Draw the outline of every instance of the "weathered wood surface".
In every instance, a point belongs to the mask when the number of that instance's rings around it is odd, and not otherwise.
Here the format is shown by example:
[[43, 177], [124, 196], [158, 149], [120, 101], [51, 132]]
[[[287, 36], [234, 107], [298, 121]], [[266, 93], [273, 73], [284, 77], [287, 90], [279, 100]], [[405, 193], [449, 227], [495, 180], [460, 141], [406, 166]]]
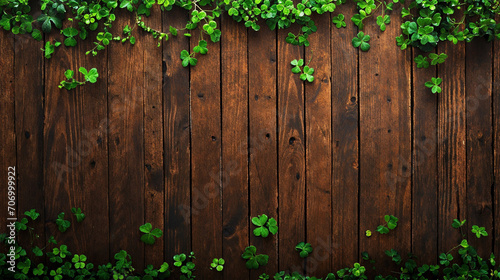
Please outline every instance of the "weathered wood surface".
[[[196, 45], [198, 36], [172, 38], [158, 49], [156, 40], [136, 29], [137, 44], [112, 44], [95, 57], [84, 55], [93, 43], [80, 41], [76, 48], [59, 47], [49, 61], [38, 50], [44, 45], [25, 36], [0, 35], [0, 91], [1, 184], [7, 184], [7, 166], [17, 166], [18, 214], [35, 207], [42, 215], [35, 229], [41, 237], [35, 243], [42, 248], [50, 235], [70, 246], [71, 252], [83, 252], [95, 263], [103, 263], [123, 248], [129, 252], [137, 269], [172, 261], [174, 254], [195, 252], [199, 279], [257, 279], [262, 272], [272, 274], [279, 270], [296, 270], [323, 278], [329, 272], [361, 261], [360, 254], [366, 250], [383, 267], [392, 268], [383, 250], [394, 248], [404, 254], [411, 251], [423, 262], [435, 262], [439, 253], [450, 250], [461, 238], [460, 232], [450, 227], [453, 219], [467, 219], [468, 235], [473, 224], [484, 226], [490, 235], [473, 242], [483, 255], [493, 248], [499, 254], [500, 179], [500, 44], [479, 40], [470, 44], [443, 44], [435, 51], [448, 53], [446, 64], [418, 70], [412, 58], [421, 53], [417, 50], [400, 51], [394, 43], [401, 22], [396, 16], [383, 34], [374, 23], [367, 24], [365, 32], [372, 36], [370, 52], [360, 52], [350, 44], [357, 31], [349, 22], [347, 28], [337, 29], [328, 17], [317, 17], [318, 32], [310, 36], [311, 46], [306, 48], [289, 45], [284, 40], [290, 30], [250, 30], [226, 17], [217, 22], [224, 34], [221, 43], [208, 43], [208, 55], [198, 55], [197, 67], [182, 68], [179, 53]], [[65, 70], [82, 67], [99, 69], [99, 81], [70, 92], [57, 88]], [[264, 213], [279, 220], [279, 234], [265, 239], [253, 236], [250, 218]], [[179, 11], [163, 15], [156, 9], [147, 22], [158, 29], [179, 28], [187, 16]], [[241, 253], [249, 244], [270, 257], [268, 266], [247, 273]], [[302, 58], [315, 69], [315, 83], [302, 82], [291, 70], [290, 60]], [[164, 231], [163, 237], [152, 246], [141, 243], [139, 226], [147, 222]], [[401, 220], [394, 233], [382, 236], [373, 231], [389, 213]], [[60, 234], [54, 222], [61, 211], [73, 222], [68, 233]], [[301, 241], [312, 243], [314, 250], [310, 258], [301, 260], [294, 246]], [[433, 76], [443, 77], [442, 93], [434, 95], [423, 84]], [[208, 269], [212, 258], [226, 258], [227, 264], [223, 273]], [[76, 223], [70, 207], [81, 207], [87, 216], [83, 223]], [[7, 194], [0, 196], [0, 219], [6, 220]], [[113, 27], [117, 33], [123, 24], [133, 24], [132, 17], [120, 17]], [[354, 6], [344, 5], [338, 10], [350, 18]], [[45, 36], [44, 41], [60, 39], [59, 35]], [[366, 238], [366, 229], [375, 233]]]

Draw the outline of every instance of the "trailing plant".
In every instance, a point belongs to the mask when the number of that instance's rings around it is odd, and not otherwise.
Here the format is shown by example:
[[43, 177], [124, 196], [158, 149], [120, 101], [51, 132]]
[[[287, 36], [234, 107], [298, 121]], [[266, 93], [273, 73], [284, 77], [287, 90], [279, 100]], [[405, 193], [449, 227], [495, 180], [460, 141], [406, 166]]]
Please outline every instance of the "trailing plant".
[[[96, 83], [98, 75], [97, 69], [93, 68], [88, 71], [83, 67], [80, 67], [78, 71], [84, 75], [84, 80], [83, 82], [77, 81], [74, 77], [74, 71], [69, 69], [64, 73], [66, 80], [61, 81], [59, 87], [60, 88], [64, 88], [68, 90], [70, 90], [82, 85], [86, 84], [88, 82], [92, 83]], [[76, 212], [74, 214], [78, 216], [76, 217], [80, 217], [79, 219], [83, 219], [85, 215], [81, 216], [81, 212], [77, 214]], [[64, 213], [62, 213], [63, 218], [64, 217]]]
[[[222, 34], [218, 24], [219, 18], [224, 14], [258, 32], [263, 24], [272, 29], [285, 29], [297, 24], [299, 31], [288, 33], [285, 41], [291, 45], [310, 46], [309, 37], [318, 30], [312, 16], [334, 13], [339, 5], [345, 4], [348, 0], [303, 0], [299, 1], [285, 0], [94, 0], [42, 0], [40, 4], [25, 0], [0, 0], [0, 26], [14, 34], [30, 34], [36, 40], [42, 40], [42, 33], [60, 32], [62, 41], [47, 42], [43, 50], [46, 58], [50, 58], [62, 43], [66, 47], [75, 47], [79, 41], [93, 37], [94, 47], [85, 53], [95, 55], [113, 42], [118, 42], [135, 44], [136, 38], [133, 33], [146, 32], [158, 40], [158, 46], [162, 42], [179, 35], [191, 37], [194, 30], [199, 29], [198, 45], [191, 51], [184, 50], [179, 54], [183, 67], [197, 65], [197, 54], [206, 54], [209, 48], [208, 41], [219, 42]], [[351, 0], [355, 3], [357, 12], [349, 20], [359, 28], [359, 33], [352, 40], [352, 45], [366, 52], [370, 49], [370, 34], [365, 34], [364, 27], [368, 20], [372, 20], [378, 25], [381, 32], [385, 31], [392, 21], [390, 17], [401, 16], [403, 22], [400, 27], [402, 33], [395, 38], [395, 43], [403, 50], [411, 46], [426, 52], [432, 52], [439, 43], [448, 41], [456, 44], [461, 41], [469, 42], [478, 37], [484, 37], [489, 40], [500, 38], [500, 25], [497, 21], [497, 16], [500, 12], [499, 2], [492, 0], [413, 0], [406, 1], [394, 0]], [[187, 21], [176, 26], [169, 26], [168, 30], [158, 30], [147, 25], [143, 18], [150, 16], [156, 4], [164, 12], [170, 12], [175, 5], [185, 10], [188, 15]], [[132, 13], [135, 20], [133, 26], [126, 25], [117, 29], [111, 29], [117, 18], [118, 10], [124, 10]], [[338, 29], [347, 26], [344, 14], [333, 14], [332, 22]], [[312, 82], [313, 68], [302, 69], [300, 79]], [[442, 63], [445, 54], [430, 53], [428, 58], [434, 63]], [[425, 68], [425, 57], [421, 56], [417, 64]], [[439, 93], [438, 87], [432, 85], [431, 90], [435, 93]], [[114, 30], [122, 30], [120, 34], [113, 34]]]
[[[6, 234], [0, 234], [0, 243], [8, 248], [15, 247], [12, 255], [16, 263], [15, 270], [11, 270], [9, 262], [11, 254], [0, 253], [0, 279], [10, 279], [57, 280], [70, 279], [83, 280], [112, 279], [143, 280], [166, 279], [170, 277], [173, 270], [179, 270], [181, 280], [195, 279], [194, 253], [187, 254], [181, 253], [174, 256], [172, 268], [166, 261], [157, 269], [152, 265], [147, 265], [143, 272], [138, 273], [132, 264], [131, 256], [126, 251], [122, 250], [115, 254], [112, 262], [100, 265], [95, 265], [83, 254], [75, 253], [65, 244], [58, 244], [54, 237], [50, 236], [46, 247], [42, 248], [33, 246], [35, 240], [31, 240], [31, 248], [24, 248], [16, 241], [12, 243]], [[377, 275], [373, 279], [377, 280], [414, 279], [418, 280], [433, 279], [500, 279], [500, 269], [497, 265], [494, 254], [484, 257], [479, 256], [476, 250], [469, 242], [464, 231], [466, 220], [460, 221], [455, 219], [451, 225], [462, 233], [463, 238], [461, 242], [446, 252], [440, 254], [438, 264], [426, 263], [419, 264], [418, 259], [412, 254], [402, 255], [396, 249], [389, 249], [384, 252], [398, 267], [397, 271], [392, 272], [388, 275]], [[311, 276], [305, 276], [296, 271], [289, 272], [281, 271], [271, 276], [264, 273], [260, 275], [258, 279], [289, 280], [301, 280], [368, 279], [367, 269], [362, 262], [376, 263], [366, 252], [362, 252], [360, 258], [364, 261], [328, 274], [323, 278]], [[256, 269], [268, 264], [269, 256], [257, 253], [256, 247], [251, 245], [244, 249], [242, 256], [248, 269]], [[32, 222], [45, 223], [37, 218], [41, 215], [33, 209], [25, 212], [16, 229], [19, 233], [33, 227]], [[473, 224], [470, 233], [477, 238], [488, 236], [485, 228]], [[384, 219], [388, 230], [396, 229], [397, 220], [394, 216], [388, 215]], [[211, 269], [222, 271], [225, 260], [221, 258], [215, 258], [210, 265]], [[296, 248], [308, 254], [312, 252], [312, 248], [309, 243], [301, 242]], [[62, 212], [58, 218], [65, 220]], [[79, 208], [72, 208], [77, 214]], [[149, 233], [153, 231], [147, 226]], [[74, 219], [79, 219], [75, 214]], [[35, 234], [35, 239], [40, 237]]]

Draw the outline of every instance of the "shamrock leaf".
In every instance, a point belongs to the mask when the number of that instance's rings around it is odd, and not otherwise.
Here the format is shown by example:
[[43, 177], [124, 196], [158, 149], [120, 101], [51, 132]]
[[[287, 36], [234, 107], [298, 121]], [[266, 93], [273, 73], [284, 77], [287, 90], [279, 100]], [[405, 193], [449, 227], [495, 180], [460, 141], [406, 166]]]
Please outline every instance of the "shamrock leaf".
[[357, 36], [352, 39], [352, 45], [357, 48], [358, 47], [360, 47], [361, 50], [365, 52], [369, 50], [370, 48], [370, 46], [368, 42], [370, 41], [370, 37], [369, 35], [365, 35], [362, 31], [360, 31]]
[[207, 54], [208, 51], [207, 46], [207, 42], [204, 40], [200, 40], [197, 47], [196, 45], [193, 49], [194, 52], [197, 53], [204, 54], [202, 55]]
[[252, 245], [247, 247], [242, 255], [242, 258], [247, 260], [246, 265], [247, 269], [258, 269], [260, 265], [261, 266], [267, 265], [270, 256], [262, 254], [256, 255], [256, 247]]
[[190, 66], [188, 65], [195, 66], [197, 63], [197, 59], [192, 57], [190, 53], [186, 50], [182, 50], [181, 53], [180, 57], [182, 61], [182, 66], [185, 67]]
[[[63, 212], [59, 214], [57, 220], [56, 218], [56, 223], [58, 227], [59, 231], [64, 232], [69, 228], [71, 224], [70, 221], [66, 220], [64, 220], [65, 213]], [[71, 74], [71, 78], [73, 75], [72, 70], [70, 74], [68, 71], [65, 71], [69, 73], [65, 73], [66, 77]], [[66, 75], [67, 74], [69, 75]]]
[[472, 233], [474, 233], [478, 239], [479, 238], [482, 236], [488, 236], [488, 234], [485, 229], [485, 227], [480, 227], [476, 225], [473, 225], [472, 228]]
[[[83, 214], [81, 208], [76, 209], [74, 206], [71, 210], [71, 211], [76, 217], [77, 218], [77, 222], [82, 222], [85, 217], [85, 214]], [[81, 67], [80, 67], [79, 71], [85, 75], [87, 81], [87, 75], [91, 75], [88, 73], [87, 74], [85, 68]], [[92, 72], [92, 70], [95, 70], [95, 74], [97, 74], [97, 70], [94, 69], [96, 68], [92, 68], [90, 72]], [[81, 71], [83, 70], [81, 69], [85, 70], [85, 73]], [[94, 82], [95, 84], [95, 79]], [[90, 82], [92, 82], [91, 80]]]
[[381, 31], [385, 31], [386, 29], [386, 25], [390, 23], [390, 19], [389, 15], [384, 15], [386, 16], [378, 16], [376, 21], [377, 25], [379, 25]]
[[414, 60], [416, 64], [417, 68], [428, 68], [429, 66], [429, 62], [427, 61], [427, 57], [420, 55], [418, 55]]
[[297, 244], [295, 248], [299, 253], [300, 255], [300, 257], [304, 258], [308, 257], [310, 253], [312, 253], [313, 250], [311, 244], [309, 243], [301, 242]]
[[346, 25], [345, 18], [343, 14], [339, 14], [338, 16], [332, 18], [332, 21], [338, 29], [339, 28], [346, 27]]
[[441, 88], [439, 85], [441, 84], [442, 80], [443, 79], [439, 78], [432, 77], [430, 81], [425, 82], [425, 86], [429, 88], [431, 88], [432, 93], [441, 93]]
[[434, 65], [444, 63], [444, 62], [448, 56], [444, 53], [439, 54], [439, 55], [435, 53], [431, 53], [430, 52], [429, 57], [431, 60], [431, 65]]
[[141, 241], [142, 241], [147, 244], [151, 245], [155, 243], [155, 238], [159, 238], [164, 234], [161, 230], [157, 228], [153, 229], [152, 225], [149, 223], [147, 223], [139, 227], [140, 231], [144, 233], [141, 237]]

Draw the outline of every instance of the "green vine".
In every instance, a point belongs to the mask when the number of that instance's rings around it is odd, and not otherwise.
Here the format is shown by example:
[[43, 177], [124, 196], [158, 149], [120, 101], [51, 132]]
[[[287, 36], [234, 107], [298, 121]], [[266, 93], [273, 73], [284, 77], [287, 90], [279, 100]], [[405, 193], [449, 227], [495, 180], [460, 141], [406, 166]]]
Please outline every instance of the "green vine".
[[[291, 0], [106, 0], [42, 0], [40, 5], [24, 0], [0, 0], [0, 26], [16, 34], [31, 34], [34, 39], [42, 41], [42, 33], [51, 33], [54, 29], [59, 30], [64, 37], [63, 44], [67, 47], [73, 47], [90, 36], [95, 36], [95, 47], [85, 53], [95, 55], [113, 41], [128, 42], [134, 44], [136, 39], [132, 34], [136, 27], [158, 39], [158, 46], [164, 41], [179, 34], [190, 37], [192, 29], [200, 29], [199, 44], [191, 51], [183, 50], [180, 56], [184, 67], [197, 65], [196, 54], [206, 54], [209, 46], [203, 36], [208, 36], [212, 42], [220, 42], [221, 32], [217, 25], [217, 19], [225, 13], [237, 22], [243, 22], [246, 27], [258, 31], [263, 23], [273, 30], [277, 28], [284, 29], [294, 25], [300, 25], [300, 31], [296, 34], [289, 32], [285, 42], [296, 45], [309, 47], [309, 36], [318, 30], [311, 15], [334, 13], [338, 5], [344, 4], [347, 0], [302, 0], [295, 3]], [[489, 40], [500, 38], [500, 24], [495, 20], [500, 10], [500, 2], [496, 0], [351, 0], [356, 3], [357, 13], [350, 18], [360, 31], [352, 41], [353, 46], [368, 52], [370, 36], [362, 31], [366, 22], [372, 17], [383, 33], [390, 24], [396, 8], [400, 10], [400, 15], [404, 21], [401, 27], [401, 33], [394, 42], [403, 50], [411, 46], [418, 48], [425, 52], [430, 52], [441, 42], [450, 41], [456, 44], [460, 41], [470, 42], [477, 37], [485, 37]], [[182, 28], [170, 27], [166, 33], [148, 26], [142, 19], [151, 15], [151, 9], [158, 4], [163, 12], [169, 12], [175, 5], [184, 9], [190, 14], [189, 19]], [[117, 9], [124, 9], [135, 15], [134, 27], [123, 26], [123, 34], [112, 34], [110, 30], [116, 19]], [[428, 57], [419, 55], [415, 60], [419, 68], [428, 68], [427, 58], [434, 62], [443, 60], [443, 56], [430, 53]], [[53, 45], [49, 40], [44, 49], [46, 59], [50, 57], [61, 43], [56, 41]], [[338, 29], [346, 26], [344, 14], [337, 14], [332, 17], [332, 22]], [[312, 69], [301, 75], [302, 80], [313, 81]], [[439, 85], [432, 81], [432, 93], [440, 93]]]
[[[126, 251], [122, 250], [115, 254], [112, 262], [101, 265], [93, 265], [86, 255], [71, 252], [70, 248], [64, 244], [58, 245], [54, 237], [50, 236], [46, 247], [42, 248], [32, 245], [39, 236], [33, 233], [32, 223], [45, 223], [36, 219], [41, 215], [34, 209], [25, 212], [23, 217], [15, 223], [16, 236], [29, 229], [31, 236], [31, 248], [22, 247], [17, 241], [4, 234], [0, 234], [0, 247], [5, 247], [7, 253], [0, 253], [0, 279], [43, 280], [60, 280], [65, 279], [88, 280], [103, 280], [114, 279], [141, 280], [170, 279], [173, 271], [178, 270], [180, 280], [191, 280], [196, 278], [195, 254], [191, 251], [189, 254], [181, 253], [174, 255], [171, 261], [172, 266], [166, 261], [156, 268], [152, 265], [147, 265], [143, 272], [137, 273], [133, 266], [131, 257]], [[472, 279], [500, 279], [500, 267], [498, 267], [493, 253], [487, 258], [480, 257], [474, 247], [470, 245], [463, 230], [466, 222], [454, 219], [452, 226], [460, 231], [463, 237], [462, 241], [445, 253], [441, 253], [437, 264], [417, 264], [417, 259], [412, 253], [405, 257], [394, 249], [389, 249], [384, 252], [400, 269], [392, 272], [388, 275], [377, 275], [372, 279], [379, 280], [413, 279], [417, 280], [436, 279], [455, 279], [459, 280]], [[325, 276], [324, 280], [344, 279], [348, 280], [363, 279], [368, 279], [367, 270], [363, 263], [373, 265], [377, 263], [365, 251], [360, 254], [363, 261], [329, 274]], [[245, 262], [248, 269], [257, 269], [268, 264], [270, 257], [264, 254], [257, 254], [257, 248], [251, 244], [243, 250], [240, 260], [231, 260], [231, 262]], [[264, 273], [260, 275], [258, 279], [289, 280], [317, 280], [324, 279], [311, 276], [304, 276], [298, 272], [289, 272], [279, 271], [273, 277]], [[149, 222], [138, 228], [144, 235], [139, 239], [149, 246], [153, 244], [155, 239], [161, 237], [163, 233], [160, 229], [153, 227]], [[398, 219], [391, 215], [386, 215], [384, 219], [386, 223], [376, 230], [385, 235], [389, 229], [396, 231]], [[309, 258], [314, 251], [310, 243], [300, 242], [295, 248], [302, 258]], [[213, 258], [211, 263], [204, 264], [216, 273], [222, 271], [226, 262], [223, 258]], [[56, 221], [59, 231], [66, 232], [71, 225], [70, 220], [64, 220], [64, 213], [60, 213]], [[484, 227], [473, 225], [471, 229], [472, 236], [479, 238], [488, 235]], [[83, 222], [84, 212], [79, 208], [71, 208], [77, 222]], [[267, 221], [264, 214], [254, 218], [258, 222], [256, 226], [262, 227]], [[387, 230], [377, 230], [385, 226]], [[246, 271], [241, 275], [248, 275]]]

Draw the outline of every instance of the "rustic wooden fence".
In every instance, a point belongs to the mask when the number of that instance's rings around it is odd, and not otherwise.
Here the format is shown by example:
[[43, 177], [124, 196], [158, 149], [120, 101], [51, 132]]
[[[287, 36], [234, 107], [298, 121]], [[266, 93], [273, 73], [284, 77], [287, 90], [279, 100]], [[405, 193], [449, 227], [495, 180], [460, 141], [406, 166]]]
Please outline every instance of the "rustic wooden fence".
[[[364, 54], [350, 45], [357, 31], [352, 24], [338, 31], [327, 16], [317, 17], [318, 32], [310, 37], [311, 46], [306, 49], [284, 43], [289, 30], [253, 32], [225, 17], [220, 23], [224, 35], [220, 44], [209, 44], [209, 54], [201, 58], [197, 66], [190, 69], [181, 67], [180, 52], [197, 44], [187, 38], [174, 38], [158, 49], [153, 38], [138, 32], [136, 45], [114, 43], [95, 57], [84, 55], [93, 46], [89, 39], [74, 48], [59, 47], [51, 60], [44, 59], [40, 49], [45, 44], [20, 35], [16, 37], [0, 32], [0, 141], [0, 183], [6, 186], [8, 166], [16, 166], [18, 173], [18, 215], [31, 208], [39, 209], [43, 223], [36, 225], [40, 245], [51, 235], [68, 244], [71, 252], [83, 252], [95, 263], [104, 262], [121, 248], [128, 251], [139, 269], [150, 263], [157, 265], [180, 252], [196, 251], [199, 279], [255, 279], [263, 272], [297, 269], [322, 276], [328, 271], [350, 265], [359, 260], [361, 251], [368, 251], [382, 267], [390, 262], [382, 252], [393, 247], [402, 253], [411, 251], [424, 261], [436, 262], [438, 252], [447, 251], [462, 238], [450, 225], [454, 218], [467, 219], [469, 227], [474, 224], [485, 226], [490, 235], [474, 242], [484, 254], [490, 251], [500, 252], [500, 189], [500, 141], [500, 44], [479, 40], [470, 44], [444, 44], [437, 49], [450, 55], [445, 64], [424, 70], [416, 68], [412, 58], [420, 52], [413, 50], [400, 51], [394, 41], [402, 20], [395, 17], [383, 35], [373, 21], [364, 28], [372, 35], [371, 50]], [[66, 68], [75, 70], [80, 66], [98, 68], [99, 81], [70, 92], [57, 88]], [[279, 220], [279, 232], [276, 237], [264, 239], [253, 236], [249, 218], [264, 213]], [[250, 244], [256, 245], [259, 252], [271, 255], [269, 265], [259, 271], [247, 273], [240, 253]], [[73, 225], [67, 234], [58, 233], [54, 221], [61, 210], [69, 214], [70, 207], [81, 207], [87, 216], [83, 223]], [[311, 84], [300, 81], [290, 70], [290, 60], [302, 57], [312, 60], [316, 81]], [[151, 26], [164, 29], [186, 21], [186, 13], [162, 14], [156, 9], [148, 20]], [[398, 228], [390, 235], [366, 237], [364, 232], [382, 223], [384, 214], [392, 214], [400, 219]], [[139, 226], [147, 221], [164, 230], [164, 236], [153, 247], [139, 241]], [[299, 241], [309, 241], [316, 250], [305, 263], [293, 249]], [[434, 95], [423, 84], [435, 75], [443, 78], [443, 93]], [[223, 257], [228, 261], [223, 273], [208, 270], [212, 257]], [[6, 220], [6, 192], [0, 196], [0, 218]], [[134, 21], [119, 16], [113, 31]], [[338, 8], [349, 17], [353, 12], [353, 5]], [[44, 41], [60, 38], [51, 34]]]

